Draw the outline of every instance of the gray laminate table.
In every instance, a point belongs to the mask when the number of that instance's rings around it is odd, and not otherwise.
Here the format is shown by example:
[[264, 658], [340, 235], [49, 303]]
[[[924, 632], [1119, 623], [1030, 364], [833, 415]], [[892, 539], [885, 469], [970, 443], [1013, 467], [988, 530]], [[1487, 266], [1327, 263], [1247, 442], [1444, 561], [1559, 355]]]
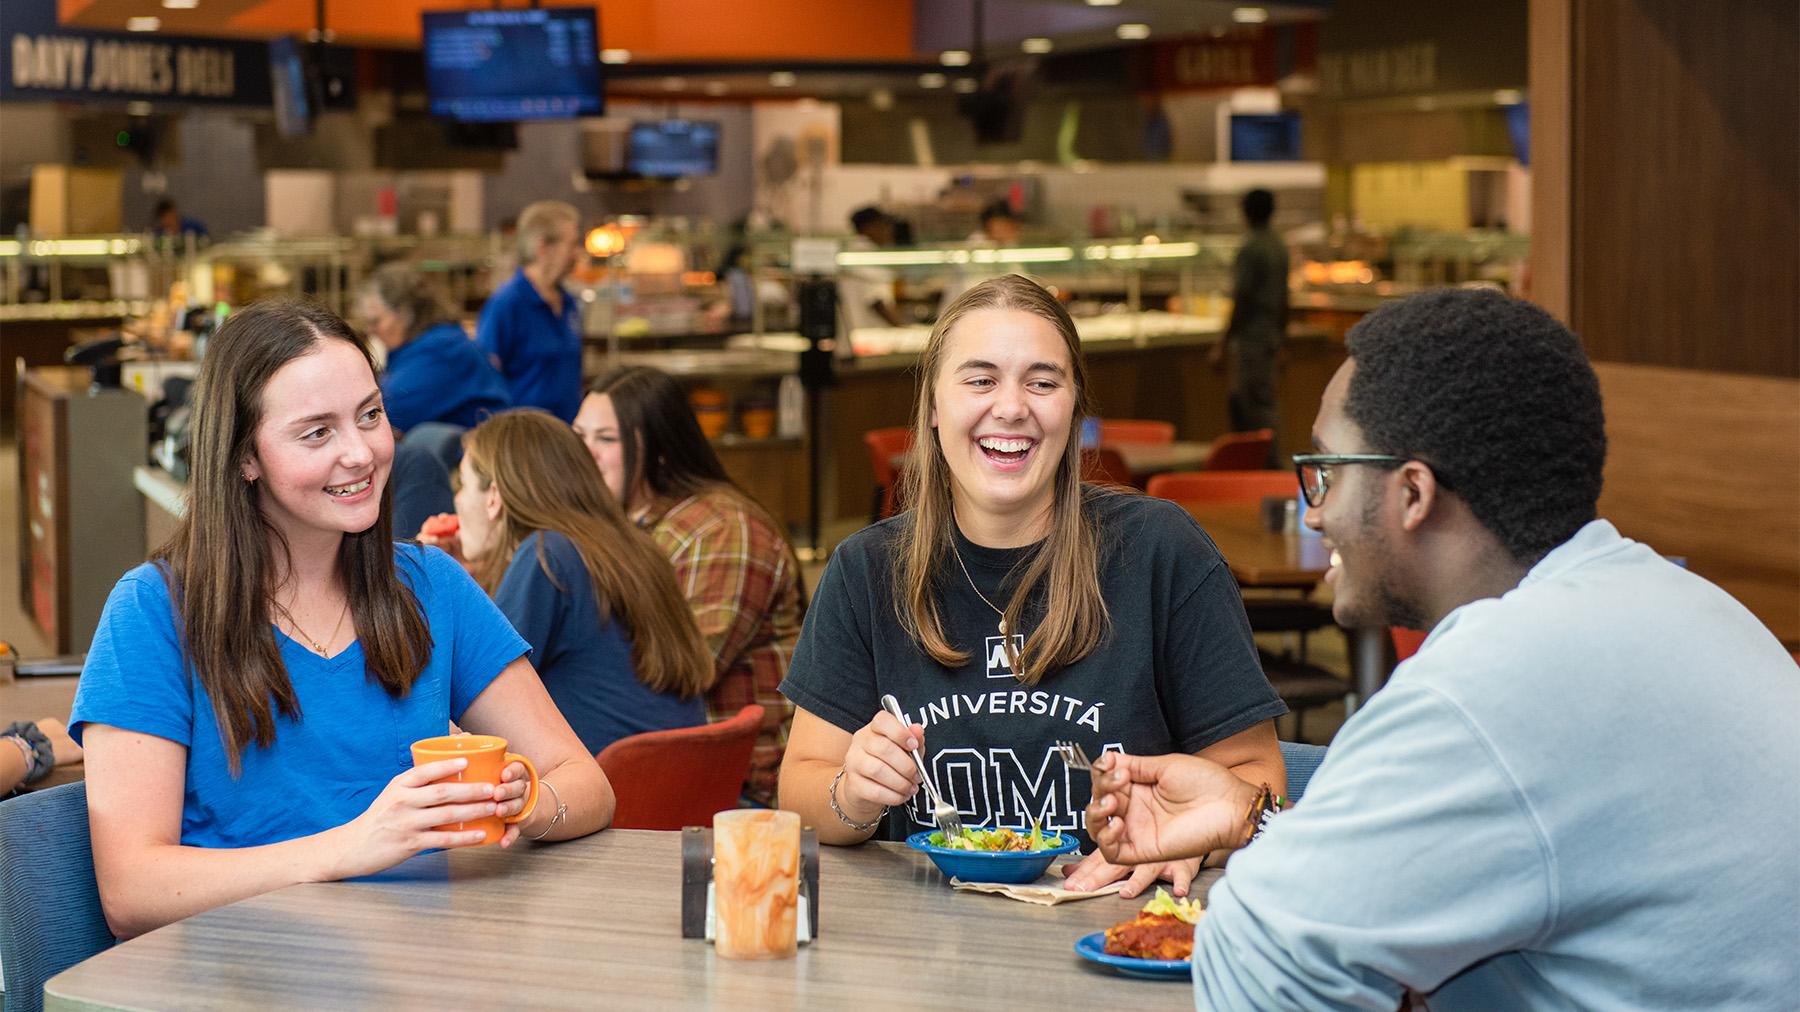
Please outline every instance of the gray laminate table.
[[581, 840], [514, 852], [492, 847], [414, 858], [385, 881], [301, 885], [219, 908], [132, 940], [52, 978], [45, 990], [49, 1009], [432, 1008], [605, 1008], [622, 1007], [831, 1008], [1192, 1008], [1190, 983], [1128, 979], [1082, 960], [1071, 951], [1076, 938], [1131, 916], [1143, 903], [1109, 896], [1047, 908], [995, 896], [954, 892], [924, 856], [893, 843], [821, 849], [821, 937], [791, 960], [739, 963], [718, 958], [708, 943], [679, 937], [679, 834], [609, 830]]

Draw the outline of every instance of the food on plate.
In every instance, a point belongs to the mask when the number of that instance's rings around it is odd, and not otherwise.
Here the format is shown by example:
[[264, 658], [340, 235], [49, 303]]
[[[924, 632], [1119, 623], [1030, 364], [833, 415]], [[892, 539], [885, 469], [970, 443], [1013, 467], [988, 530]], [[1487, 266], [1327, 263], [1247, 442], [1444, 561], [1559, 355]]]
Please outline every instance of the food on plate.
[[454, 514], [438, 514], [428, 518], [422, 525], [420, 531], [421, 535], [437, 538], [446, 538], [457, 534], [460, 528], [460, 522], [458, 516]]
[[1106, 930], [1104, 950], [1107, 954], [1153, 960], [1186, 960], [1192, 957], [1194, 928], [1204, 911], [1199, 899], [1176, 900], [1159, 886], [1155, 895], [1133, 919], [1116, 924]]
[[945, 842], [942, 832], [935, 832], [928, 839], [929, 844], [950, 849], [983, 852], [1021, 852], [1056, 848], [1063, 845], [1063, 838], [1056, 834], [1044, 835], [1035, 822], [1030, 833], [1026, 834], [1019, 830], [1004, 828], [990, 830], [966, 829], [963, 835]]

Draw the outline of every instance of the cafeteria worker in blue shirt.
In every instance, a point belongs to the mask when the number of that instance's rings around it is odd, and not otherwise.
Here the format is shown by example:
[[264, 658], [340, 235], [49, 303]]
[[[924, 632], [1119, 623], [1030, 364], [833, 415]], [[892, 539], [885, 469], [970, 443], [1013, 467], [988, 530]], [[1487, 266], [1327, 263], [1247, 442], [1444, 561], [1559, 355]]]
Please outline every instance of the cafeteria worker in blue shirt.
[[509, 282], [497, 289], [482, 310], [477, 329], [477, 343], [509, 383], [514, 406], [540, 408], [571, 424], [582, 399], [580, 313], [576, 298], [560, 283], [571, 273], [580, 255], [579, 212], [569, 204], [556, 201], [540, 201], [527, 206], [518, 219], [518, 242], [522, 265]]
[[598, 831], [610, 822], [616, 801], [605, 775], [560, 714], [527, 658], [528, 647], [459, 564], [437, 549], [392, 541], [387, 484], [394, 446], [368, 352], [344, 321], [316, 305], [273, 302], [252, 305], [222, 325], [201, 368], [195, 394], [189, 508], [169, 543], [118, 581], [104, 608], [77, 691], [69, 729], [85, 749], [87, 794], [95, 874], [109, 929], [128, 938], [212, 908], [294, 884], [375, 874], [428, 849], [474, 845], [483, 834], [432, 827], [488, 816], [513, 817], [524, 809], [524, 767], [509, 763], [498, 784], [434, 783], [464, 768], [462, 758], [412, 766], [410, 743], [445, 733], [451, 723], [504, 738], [542, 774], [538, 804], [502, 838], [567, 839]]

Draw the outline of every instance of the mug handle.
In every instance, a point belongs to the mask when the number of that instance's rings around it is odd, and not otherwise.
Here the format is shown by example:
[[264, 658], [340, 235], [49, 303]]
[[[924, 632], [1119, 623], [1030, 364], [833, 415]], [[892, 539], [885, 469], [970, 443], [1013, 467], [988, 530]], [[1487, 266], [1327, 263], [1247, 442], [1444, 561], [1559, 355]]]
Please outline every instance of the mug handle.
[[516, 815], [503, 820], [505, 824], [515, 824], [521, 822], [533, 812], [538, 799], [540, 780], [534, 765], [525, 755], [507, 752], [504, 757], [506, 763], [519, 762], [528, 770], [530, 785], [524, 808]]

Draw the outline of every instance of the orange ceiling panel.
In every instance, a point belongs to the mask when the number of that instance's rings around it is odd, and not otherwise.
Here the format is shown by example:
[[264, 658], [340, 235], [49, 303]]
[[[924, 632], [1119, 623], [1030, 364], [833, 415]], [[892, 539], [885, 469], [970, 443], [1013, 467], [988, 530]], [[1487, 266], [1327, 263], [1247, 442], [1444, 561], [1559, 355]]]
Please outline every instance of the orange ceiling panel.
[[[913, 4], [899, 0], [671, 0], [552, 0], [551, 6], [598, 6], [603, 47], [630, 50], [636, 60], [769, 60], [773, 59], [900, 60], [912, 58]], [[61, 22], [96, 29], [122, 29], [124, 17], [153, 11], [163, 17], [165, 30], [186, 34], [266, 38], [315, 28], [315, 0], [233, 0], [223, 18], [208, 14], [204, 1], [195, 11], [168, 12], [148, 0], [57, 0]], [[326, 23], [341, 44], [399, 47], [419, 46], [421, 11], [483, 9], [494, 6], [489, 0], [325, 0]], [[514, 0], [503, 5], [515, 9], [525, 5]]]

